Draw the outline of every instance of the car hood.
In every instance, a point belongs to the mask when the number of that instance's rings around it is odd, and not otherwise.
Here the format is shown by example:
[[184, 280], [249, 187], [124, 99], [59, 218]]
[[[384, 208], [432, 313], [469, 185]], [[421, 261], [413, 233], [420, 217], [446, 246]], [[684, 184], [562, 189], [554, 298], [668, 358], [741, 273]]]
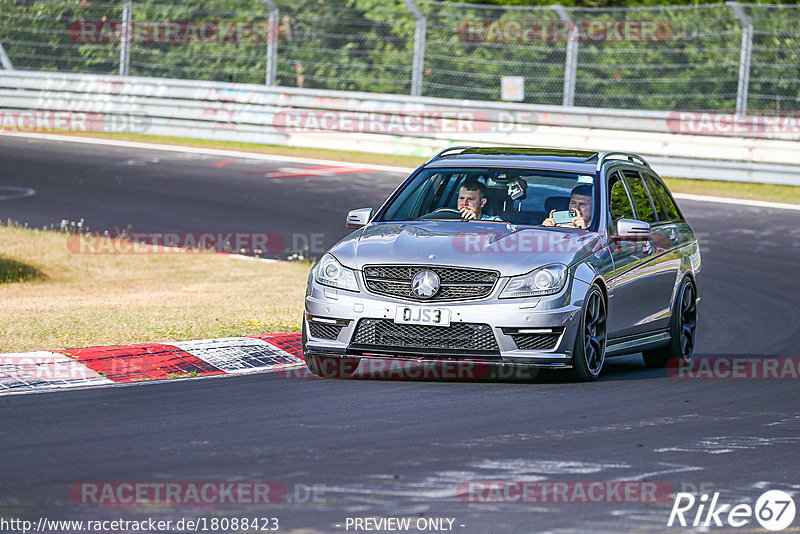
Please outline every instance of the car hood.
[[344, 266], [360, 270], [366, 265], [381, 264], [407, 264], [461, 266], [497, 270], [504, 276], [524, 274], [538, 267], [553, 263], [570, 264], [598, 250], [601, 240], [597, 233], [565, 229], [522, 226], [509, 224], [454, 221], [413, 221], [392, 223], [372, 223], [348, 235], [329, 250]]

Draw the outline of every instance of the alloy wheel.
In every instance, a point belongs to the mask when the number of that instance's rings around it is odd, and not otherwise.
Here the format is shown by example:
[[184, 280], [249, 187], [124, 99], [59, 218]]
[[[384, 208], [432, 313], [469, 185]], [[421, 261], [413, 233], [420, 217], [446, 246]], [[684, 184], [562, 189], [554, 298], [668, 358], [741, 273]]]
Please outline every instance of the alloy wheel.
[[594, 290], [589, 295], [585, 310], [584, 325], [584, 355], [587, 367], [590, 373], [594, 375], [599, 373], [604, 362], [606, 342], [606, 315], [605, 304], [602, 295], [599, 290]]
[[683, 286], [683, 291], [681, 296], [680, 313], [680, 323], [679, 327], [680, 337], [681, 354], [684, 360], [689, 360], [693, 354], [697, 316], [697, 310], [695, 289], [692, 283], [688, 283]]

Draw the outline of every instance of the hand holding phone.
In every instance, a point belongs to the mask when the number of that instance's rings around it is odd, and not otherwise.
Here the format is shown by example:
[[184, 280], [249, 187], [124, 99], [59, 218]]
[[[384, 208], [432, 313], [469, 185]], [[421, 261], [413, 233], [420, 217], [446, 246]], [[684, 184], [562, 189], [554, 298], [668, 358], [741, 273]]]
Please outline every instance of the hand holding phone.
[[564, 224], [571, 224], [573, 220], [577, 215], [577, 211], [573, 209], [570, 210], [556, 211], [552, 213], [552, 217], [555, 223], [559, 225]]

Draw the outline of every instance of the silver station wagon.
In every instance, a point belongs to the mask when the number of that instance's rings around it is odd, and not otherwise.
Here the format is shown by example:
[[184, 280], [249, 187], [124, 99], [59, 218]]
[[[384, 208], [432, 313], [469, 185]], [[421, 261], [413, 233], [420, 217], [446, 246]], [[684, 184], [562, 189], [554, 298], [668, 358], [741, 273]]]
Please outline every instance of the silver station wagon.
[[596, 380], [607, 357], [641, 352], [648, 367], [664, 367], [669, 360], [691, 359], [695, 340], [700, 256], [698, 241], [664, 183], [642, 157], [628, 153], [546, 149], [454, 147], [440, 152], [413, 172], [374, 214], [370, 207], [349, 212], [346, 225], [358, 229], [335, 245], [311, 268], [305, 298], [302, 345], [308, 368], [319, 377], [351, 377], [362, 358], [390, 358], [424, 362], [453, 361], [569, 369], [576, 380]]

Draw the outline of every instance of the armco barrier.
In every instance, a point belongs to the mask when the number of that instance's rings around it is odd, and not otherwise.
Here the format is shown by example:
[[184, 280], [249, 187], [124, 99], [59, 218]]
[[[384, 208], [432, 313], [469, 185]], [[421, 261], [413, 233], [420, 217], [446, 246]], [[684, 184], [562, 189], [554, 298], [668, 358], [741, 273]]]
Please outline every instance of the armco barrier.
[[[565, 147], [595, 150], [621, 150], [643, 154], [664, 176], [800, 185], [800, 134], [791, 133], [778, 136], [770, 133], [746, 131], [731, 135], [721, 131], [710, 134], [675, 133], [676, 112], [658, 112], [580, 108], [455, 100], [366, 93], [313, 90], [201, 81], [0, 70], [0, 110], [70, 111], [102, 114], [106, 121], [105, 130], [171, 136], [304, 147], [337, 148], [378, 153], [426, 156], [448, 145], [460, 144]], [[470, 126], [465, 132], [455, 128], [408, 128], [402, 131], [385, 127], [357, 129], [333, 127], [319, 132], [282, 127], [286, 113], [319, 114], [327, 111], [339, 114], [368, 113], [404, 117], [416, 114], [470, 116]], [[10, 128], [0, 123], [0, 131]]]

